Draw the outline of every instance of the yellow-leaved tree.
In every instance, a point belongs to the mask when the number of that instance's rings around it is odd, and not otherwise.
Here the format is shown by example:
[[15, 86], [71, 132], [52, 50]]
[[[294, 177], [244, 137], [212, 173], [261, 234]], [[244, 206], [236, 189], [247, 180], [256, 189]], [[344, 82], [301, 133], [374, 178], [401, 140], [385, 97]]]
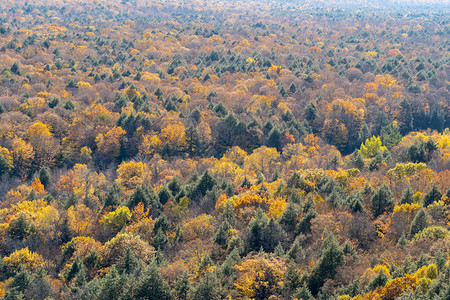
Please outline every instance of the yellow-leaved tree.
[[12, 272], [16, 271], [19, 267], [21, 265], [29, 270], [36, 270], [40, 267], [43, 267], [45, 263], [44, 259], [38, 254], [34, 252], [31, 252], [28, 248], [24, 248], [14, 252], [10, 255], [3, 258], [3, 261], [8, 268]]
[[32, 146], [35, 152], [35, 156], [34, 161], [38, 169], [45, 166], [51, 166], [53, 162], [55, 157], [59, 150], [59, 144], [50, 131], [52, 128], [41, 122], [37, 122], [29, 127], [27, 131], [27, 138], [29, 142]]
[[103, 155], [105, 159], [110, 160], [117, 158], [120, 154], [121, 146], [121, 142], [127, 132], [120, 127], [115, 127], [110, 130], [105, 134], [100, 134], [96, 136], [95, 143], [96, 141], [98, 151]]
[[378, 152], [384, 152], [387, 148], [383, 146], [382, 145], [381, 139], [382, 138], [373, 136], [369, 139], [366, 139], [365, 143], [361, 144], [360, 151], [361, 155], [365, 158], [370, 158], [374, 157], [377, 153]]
[[120, 164], [117, 170], [117, 177], [116, 182], [122, 186], [126, 190], [134, 189], [135, 188], [142, 183], [147, 180], [150, 174], [148, 169], [147, 164], [140, 162], [131, 161], [127, 162], [124, 162]]
[[11, 151], [11, 155], [13, 159], [14, 165], [14, 170], [18, 175], [23, 177], [27, 175], [31, 168], [35, 155], [35, 153], [32, 145], [20, 138], [17, 137], [13, 139], [11, 147], [12, 147]]
[[270, 176], [274, 171], [278, 163], [280, 157], [280, 153], [275, 148], [271, 148], [264, 146], [255, 149], [252, 154], [245, 158], [244, 166], [245, 170], [254, 172], [255, 173], [262, 172], [266, 176]]
[[123, 228], [131, 219], [132, 214], [131, 213], [129, 208], [125, 206], [120, 206], [114, 211], [108, 213], [108, 214], [104, 215], [101, 221], [102, 225], [104, 225], [108, 226], [117, 231]]
[[11, 170], [13, 167], [13, 159], [10, 152], [7, 148], [0, 147], [0, 176], [4, 174], [8, 174]]
[[272, 257], [264, 253], [259, 253], [254, 255], [251, 254], [245, 258], [240, 263], [235, 266], [237, 277], [235, 284], [236, 289], [240, 292], [243, 297], [247, 297], [253, 299], [266, 299], [268, 296], [276, 294], [281, 290], [283, 282], [283, 276], [286, 269], [285, 261], [277, 257]]
[[180, 123], [173, 123], [175, 124], [170, 124], [165, 127], [161, 130], [160, 138], [162, 142], [163, 146], [167, 144], [172, 152], [175, 154], [181, 152], [185, 150], [187, 145], [186, 140], [186, 136], [185, 131], [186, 129], [184, 125]]
[[104, 187], [107, 182], [104, 174], [95, 172], [91, 170], [84, 164], [75, 164], [74, 168], [66, 173], [67, 174], [62, 175], [57, 185], [59, 190], [64, 192], [67, 194], [73, 194], [81, 199], [88, 196], [94, 199], [97, 198], [93, 195], [95, 190]]

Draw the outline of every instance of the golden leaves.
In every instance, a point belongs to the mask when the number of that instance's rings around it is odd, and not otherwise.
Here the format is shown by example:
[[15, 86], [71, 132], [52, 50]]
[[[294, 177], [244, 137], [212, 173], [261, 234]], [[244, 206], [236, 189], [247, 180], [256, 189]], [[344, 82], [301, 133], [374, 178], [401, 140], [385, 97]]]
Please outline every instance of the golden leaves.
[[43, 258], [39, 254], [30, 251], [28, 247], [16, 251], [12, 253], [12, 254], [8, 256], [3, 258], [3, 260], [6, 265], [11, 271], [15, 271], [21, 265], [30, 270], [35, 270], [39, 268], [44, 266], [45, 262]]
[[38, 177], [34, 177], [34, 179], [31, 184], [31, 186], [36, 193], [38, 197], [43, 197], [46, 193], [44, 186], [41, 182], [39, 178]]
[[263, 254], [257, 254], [253, 256], [251, 255], [246, 258], [240, 263], [235, 266], [237, 277], [235, 284], [236, 289], [245, 297], [254, 298], [263, 290], [270, 294], [274, 294], [281, 289], [283, 282], [283, 275], [286, 269], [286, 266], [283, 260]]
[[214, 231], [214, 225], [215, 219], [213, 216], [206, 214], [202, 214], [194, 218], [190, 219], [182, 225], [182, 229], [184, 234], [183, 239], [190, 241], [198, 238], [205, 239], [209, 238], [213, 235]]
[[183, 124], [179, 123], [174, 123], [168, 125], [161, 130], [161, 139], [163, 143], [163, 144], [168, 143], [174, 148], [180, 151], [184, 150], [186, 146], [186, 138], [185, 129], [186, 129]]
[[268, 73], [272, 75], [279, 75], [282, 68], [281, 66], [271, 65], [272, 66], [268, 69]]
[[376, 75], [375, 79], [375, 83], [380, 86], [385, 87], [389, 87], [394, 86], [397, 82], [395, 78], [388, 74], [383, 74], [385, 75]]
[[47, 126], [48, 125], [41, 123], [43, 122], [38, 122], [32, 125], [31, 125], [27, 131], [27, 135], [29, 139], [40, 138], [44, 136], [52, 136], [51, 132], [50, 131], [51, 127]]
[[78, 204], [78, 205], [70, 207], [67, 212], [67, 216], [69, 229], [77, 235], [87, 235], [89, 234], [96, 219], [94, 213], [91, 209], [86, 206], [82, 204]]
[[275, 166], [280, 158], [280, 154], [275, 148], [271, 148], [264, 146], [255, 149], [252, 154], [246, 157], [244, 161], [244, 166], [245, 170], [250, 170], [256, 173], [260, 171], [261, 173], [271, 174]]
[[123, 228], [126, 224], [128, 222], [131, 220], [132, 215], [128, 207], [124, 206], [120, 206], [115, 210], [111, 212], [110, 212], [102, 217], [101, 222], [102, 225], [107, 225], [114, 228], [114, 229], [119, 230]]
[[117, 170], [117, 182], [126, 188], [132, 189], [141, 184], [142, 184], [149, 174], [148, 173], [148, 169], [146, 164], [141, 162], [129, 161], [131, 162], [124, 162], [120, 164]]
[[99, 152], [104, 155], [108, 158], [112, 159], [117, 157], [120, 153], [121, 143], [121, 139], [125, 136], [126, 132], [120, 126], [110, 129], [105, 135], [99, 134], [95, 139], [97, 146]]
[[386, 175], [391, 180], [399, 180], [406, 176], [410, 176], [417, 172], [422, 170], [426, 168], [427, 167], [425, 163], [397, 163], [395, 167], [396, 168], [389, 169]]
[[11, 151], [11, 155], [13, 159], [14, 163], [14, 167], [19, 174], [24, 175], [27, 173], [32, 164], [35, 153], [31, 145], [20, 138], [17, 137], [13, 139], [11, 146], [12, 147]]
[[382, 152], [386, 150], [386, 147], [382, 146], [381, 138], [379, 137], [372, 136], [370, 139], [366, 139], [365, 143], [361, 145], [360, 152], [362, 156], [366, 158], [370, 158], [374, 157], [377, 153], [378, 151]]
[[228, 159], [224, 156], [214, 164], [212, 171], [213, 172], [219, 176], [220, 178], [224, 178], [237, 184], [243, 180], [245, 173], [245, 171], [239, 167], [239, 165]]
[[287, 205], [287, 201], [284, 199], [280, 197], [277, 197], [269, 201], [269, 207], [268, 212], [266, 215], [270, 218], [277, 219], [281, 216], [285, 209]]
[[84, 88], [91, 87], [91, 84], [88, 82], [82, 81], [80, 81], [77, 83], [77, 87], [80, 88]]

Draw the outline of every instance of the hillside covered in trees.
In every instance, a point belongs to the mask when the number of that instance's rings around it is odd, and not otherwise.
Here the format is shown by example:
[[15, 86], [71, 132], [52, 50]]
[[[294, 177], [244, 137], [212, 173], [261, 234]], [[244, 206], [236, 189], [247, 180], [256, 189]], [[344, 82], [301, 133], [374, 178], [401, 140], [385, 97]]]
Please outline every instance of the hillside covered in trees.
[[433, 1], [331, 1], [145, 0], [64, 0], [6, 1], [0, 2], [0, 299], [349, 299], [450, 299], [450, 5]]

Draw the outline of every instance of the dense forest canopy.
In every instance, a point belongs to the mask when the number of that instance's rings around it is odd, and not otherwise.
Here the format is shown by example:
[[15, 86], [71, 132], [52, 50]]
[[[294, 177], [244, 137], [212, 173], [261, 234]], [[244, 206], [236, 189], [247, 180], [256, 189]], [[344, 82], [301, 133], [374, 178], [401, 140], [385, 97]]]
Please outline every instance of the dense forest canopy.
[[11, 299], [373, 299], [450, 299], [450, 4], [439, 1], [242, 1], [58, 0], [14, 1], [0, 2], [0, 298]]

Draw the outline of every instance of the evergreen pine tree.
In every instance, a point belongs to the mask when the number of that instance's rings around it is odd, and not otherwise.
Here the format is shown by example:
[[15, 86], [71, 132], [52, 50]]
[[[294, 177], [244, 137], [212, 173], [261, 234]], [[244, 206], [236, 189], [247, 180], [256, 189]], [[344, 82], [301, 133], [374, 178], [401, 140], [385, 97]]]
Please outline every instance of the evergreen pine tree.
[[304, 112], [304, 116], [307, 121], [308, 121], [311, 125], [318, 116], [317, 109], [317, 108], [314, 102], [310, 102], [305, 108]]
[[279, 224], [272, 219], [270, 219], [267, 225], [263, 230], [262, 237], [262, 243], [261, 245], [265, 251], [266, 252], [273, 252], [276, 246], [285, 238], [286, 234], [285, 232]]
[[[376, 155], [370, 160], [368, 164], [368, 168], [370, 171], [377, 170], [379, 169], [380, 163], [382, 163], [384, 161], [383, 154], [381, 151], [377, 151]], [[385, 152], [387, 152], [386, 150]]]
[[423, 266], [425, 266], [429, 264], [429, 260], [427, 256], [422, 252], [421, 252], [417, 260], [415, 265], [415, 269], [417, 270]]
[[278, 152], [279, 150], [280, 152], [282, 145], [282, 140], [281, 142], [282, 136], [282, 135], [278, 127], [274, 127], [270, 132], [268, 137], [267, 144], [268, 147], [276, 148]]
[[121, 273], [130, 274], [139, 267], [140, 263], [139, 261], [133, 254], [130, 247], [128, 247], [123, 258], [122, 258], [120, 263], [118, 265], [118, 269], [119, 269]]
[[364, 212], [363, 201], [361, 193], [357, 192], [353, 192], [349, 197], [351, 199], [347, 199], [348, 204], [353, 213], [362, 212]]
[[408, 241], [404, 232], [403, 232], [398, 241], [397, 244], [398, 245], [401, 247], [407, 244], [408, 242]]
[[21, 292], [16, 288], [9, 288], [6, 292], [4, 296], [3, 300], [24, 300], [25, 298], [22, 292]]
[[[116, 183], [112, 183], [114, 184], [109, 188], [108, 192], [105, 197], [104, 203], [104, 207], [115, 207], [120, 205], [120, 189]], [[136, 190], [140, 187], [136, 188], [135, 192], [136, 194]]]
[[361, 291], [359, 279], [352, 281], [345, 289], [344, 294], [346, 294], [350, 296], [351, 297], [355, 297], [360, 294], [361, 294]]
[[439, 270], [442, 270], [445, 265], [447, 260], [444, 256], [441, 251], [438, 251], [435, 256], [434, 258], [434, 262], [437, 266]]
[[2, 176], [4, 174], [8, 174], [12, 166], [11, 165], [1, 153], [0, 154], [0, 176]]
[[292, 83], [289, 88], [289, 92], [292, 94], [296, 93], [297, 89], [296, 85], [293, 83]]
[[387, 126], [382, 129], [380, 135], [382, 143], [385, 146], [390, 150], [400, 142], [402, 138], [402, 136], [394, 122]]
[[187, 272], [184, 272], [175, 283], [174, 289], [174, 293], [177, 299], [187, 300], [191, 289], [189, 278]]
[[201, 300], [208, 299], [213, 300], [220, 299], [219, 292], [219, 288], [216, 276], [215, 274], [211, 272], [207, 272], [203, 278], [201, 278], [199, 283], [193, 295], [192, 299], [195, 300]]
[[375, 218], [386, 212], [390, 213], [391, 212], [392, 212], [394, 207], [394, 203], [392, 198], [392, 194], [390, 188], [386, 184], [382, 184], [378, 190], [376, 190], [372, 198], [371, 199], [370, 204], [372, 212]]
[[262, 210], [263, 209], [259, 209], [257, 210], [255, 218], [250, 221], [249, 226], [248, 242], [250, 251], [257, 251], [261, 248], [263, 241], [263, 231], [264, 229], [267, 225], [269, 221], [267, 217]]
[[329, 196], [326, 199], [326, 201], [331, 204], [335, 207], [340, 207], [343, 203], [343, 197], [341, 189], [342, 188], [335, 186]]
[[133, 194], [129, 198], [127, 202], [127, 206], [132, 209], [141, 202], [144, 204], [144, 209], [150, 209], [153, 215], [161, 210], [162, 206], [158, 198], [155, 194], [152, 187], [142, 184], [136, 188]]
[[76, 256], [76, 257], [73, 263], [69, 269], [66, 275], [66, 279], [69, 283], [73, 278], [75, 278], [78, 273], [82, 267], [82, 263], [83, 264], [79, 256]]
[[439, 295], [445, 293], [445, 288], [447, 287], [448, 283], [448, 278], [447, 278], [442, 274], [440, 274], [437, 279], [432, 281], [430, 285], [428, 286], [428, 290], [426, 294], [427, 299], [450, 299], [450, 293], [447, 294], [449, 295], [445, 298], [440, 298]]
[[286, 254], [287, 257], [295, 261], [296, 261], [301, 253], [302, 249], [302, 247], [298, 238], [299, 237], [297, 237]]
[[257, 177], [256, 185], [257, 185], [261, 184], [265, 182], [265, 180], [264, 176], [262, 172], [258, 172]]
[[78, 288], [79, 288], [83, 287], [86, 283], [87, 282], [86, 273], [86, 269], [84, 265], [82, 263], [80, 269], [78, 272], [75, 278], [74, 286]]
[[372, 280], [368, 285], [368, 289], [371, 290], [373, 290], [380, 286], [384, 286], [387, 282], [389, 278], [384, 272], [383, 268], [380, 268], [380, 270], [378, 274]]
[[52, 184], [52, 180], [51, 176], [50, 171], [47, 167], [43, 167], [45, 168], [41, 168], [39, 172], [39, 178], [45, 189], [48, 190]]
[[75, 107], [71, 100], [69, 99], [68, 99], [64, 106], [64, 109], [68, 110], [72, 110], [72, 112], [75, 108]]
[[409, 134], [408, 133], [413, 130], [413, 122], [412, 109], [410, 104], [408, 100], [404, 100], [400, 102], [401, 109], [399, 121], [399, 125], [400, 133], [403, 135]]
[[300, 274], [298, 267], [294, 264], [289, 264], [283, 276], [284, 282], [283, 289], [287, 295], [292, 295], [292, 293], [298, 289], [301, 285], [301, 281]]
[[364, 168], [365, 164], [364, 159], [359, 150], [356, 150], [353, 154], [351, 160], [351, 162], [354, 166], [360, 170], [361, 170]]
[[330, 235], [324, 240], [322, 245], [323, 249], [321, 257], [312, 270], [308, 280], [309, 284], [308, 285], [310, 290], [313, 295], [316, 295], [319, 291], [319, 290], [323, 285], [326, 279], [332, 279], [335, 275], [338, 267], [344, 264], [344, 253], [337, 240], [333, 235]]
[[313, 299], [313, 295], [312, 294], [306, 285], [304, 285], [298, 289], [297, 290], [293, 295], [294, 300], [295, 299], [299, 299], [306, 300]]
[[183, 183], [179, 177], [177, 176], [175, 176], [169, 183], [167, 186], [167, 187], [172, 195], [177, 195], [181, 192]]
[[162, 229], [158, 229], [157, 233], [154, 235], [153, 240], [153, 246], [156, 248], [154, 249], [162, 250], [165, 248], [169, 241], [166, 235]]
[[[281, 177], [280, 172], [279, 174], [278, 170], [274, 170], [276, 171], [273, 173], [271, 180], [270, 178], [270, 182], [273, 182], [277, 180]], [[450, 189], [449, 190], [450, 192]]]
[[359, 131], [358, 134], [358, 143], [359, 145], [363, 144], [366, 140], [370, 138], [371, 134], [369, 128], [365, 122]]
[[161, 275], [156, 264], [153, 262], [148, 265], [144, 270], [142, 275], [139, 278], [135, 288], [133, 291], [136, 299], [150, 299], [148, 300], [156, 299], [167, 300], [171, 299], [171, 293], [169, 285], [166, 282]]
[[207, 191], [211, 190], [216, 184], [217, 183], [215, 178], [208, 172], [210, 171], [205, 171], [203, 175], [201, 177], [199, 181], [191, 193], [190, 197], [191, 199], [195, 199], [205, 195]]
[[235, 265], [241, 261], [241, 257], [240, 257], [238, 249], [233, 249], [227, 257], [218, 270], [220, 274], [224, 276], [229, 277], [233, 276], [235, 273]]
[[14, 62], [10, 69], [11, 73], [15, 74], [20, 75], [20, 72], [19, 67], [17, 63], [18, 62]]
[[241, 187], [246, 187], [247, 189], [251, 187], [252, 185], [250, 181], [247, 176], [245, 176], [243, 181], [241, 185]]
[[214, 237], [214, 242], [222, 246], [222, 247], [226, 247], [228, 243], [229, 238], [229, 234], [228, 231], [233, 228], [232, 227], [227, 220], [226, 220], [222, 222], [217, 231]]
[[30, 299], [43, 300], [48, 298], [52, 291], [52, 287], [50, 283], [47, 279], [47, 274], [43, 268], [40, 268], [33, 274], [31, 282], [24, 294], [26, 299]]
[[174, 240], [173, 239], [174, 244], [178, 244], [182, 242], [183, 240], [184, 234], [180, 226], [178, 226], [176, 230]]
[[156, 233], [157, 233], [157, 231], [161, 229], [163, 232], [167, 232], [170, 228], [171, 224], [165, 214], [161, 214], [155, 221], [155, 223], [153, 228], [153, 232]]
[[295, 188], [300, 188], [302, 184], [302, 180], [301, 176], [298, 172], [294, 172], [288, 180], [286, 184], [287, 184], [287, 188], [292, 188], [297, 189]]
[[401, 198], [400, 204], [412, 204], [413, 200], [412, 197], [414, 193], [413, 192], [410, 186], [408, 184], [408, 186], [403, 192]]
[[427, 207], [436, 201], [438, 201], [441, 199], [442, 195], [438, 188], [436, 183], [434, 183], [432, 187], [429, 191], [425, 196], [423, 200], [423, 206], [426, 207]]
[[274, 251], [274, 255], [278, 256], [279, 257], [283, 257], [285, 253], [285, 252], [281, 243], [280, 241], [275, 248]]
[[31, 283], [32, 278], [30, 273], [26, 268], [21, 265], [20, 265], [13, 279], [9, 285], [10, 290], [15, 288], [18, 292], [23, 292], [28, 288]]
[[296, 224], [296, 220], [300, 214], [300, 210], [299, 205], [295, 204], [289, 201], [279, 220], [280, 225], [281, 224], [290, 231], [291, 231], [295, 228]]
[[414, 236], [414, 235], [418, 233], [427, 227], [427, 224], [428, 216], [424, 209], [423, 208], [419, 210], [413, 220], [410, 227], [410, 234], [413, 238]]
[[302, 218], [297, 225], [298, 231], [302, 233], [309, 233], [311, 229], [311, 221], [318, 215], [315, 209], [315, 203], [311, 196], [312, 195], [308, 196], [308, 199], [304, 206], [303, 210], [304, 214]]
[[185, 132], [186, 132], [187, 152], [189, 154], [192, 156], [196, 156], [201, 154], [202, 147], [200, 135], [196, 127], [195, 127], [191, 125], [187, 128]]
[[283, 98], [285, 98], [287, 95], [287, 93], [283, 85], [280, 89], [280, 93]]
[[164, 186], [159, 192], [158, 194], [159, 202], [163, 205], [167, 203], [167, 201], [171, 199], [172, 197], [172, 195], [170, 191], [167, 187], [168, 186]]
[[28, 201], [33, 201], [37, 200], [37, 195], [35, 191], [36, 190], [31, 190], [31, 191], [28, 195], [26, 199]]
[[222, 222], [226, 221], [231, 225], [233, 225], [235, 223], [236, 217], [233, 206], [232, 207], [231, 201], [227, 201], [226, 205], [224, 210], [220, 216], [220, 219]]
[[408, 274], [413, 272], [414, 271], [414, 265], [411, 259], [411, 256], [408, 254], [402, 264], [402, 269], [403, 273], [408, 273]]
[[30, 235], [32, 230], [31, 225], [24, 213], [20, 213], [20, 215], [14, 220], [10, 222], [10, 225], [8, 229], [11, 236], [18, 239], [22, 240]]

